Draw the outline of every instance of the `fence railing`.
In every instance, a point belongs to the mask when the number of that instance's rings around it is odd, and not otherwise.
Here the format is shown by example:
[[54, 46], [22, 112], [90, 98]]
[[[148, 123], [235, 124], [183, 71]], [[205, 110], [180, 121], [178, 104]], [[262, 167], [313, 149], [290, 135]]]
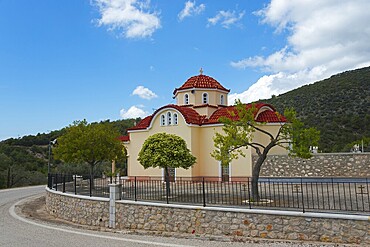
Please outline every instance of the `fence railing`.
[[109, 197], [109, 183], [119, 183], [121, 190], [121, 199], [139, 201], [146, 201], [179, 204], [186, 204], [208, 206], [239, 207], [243, 208], [289, 210], [297, 210], [305, 212], [339, 212], [343, 211], [355, 213], [370, 213], [370, 178], [260, 178], [258, 186], [261, 200], [257, 202], [251, 201], [251, 181], [249, 177], [233, 178], [232, 181], [224, 182], [219, 177], [176, 177], [175, 181], [169, 182], [169, 189], [162, 177], [142, 177], [124, 178], [96, 177], [59, 174], [49, 174], [48, 187], [54, 190], [81, 195], [104, 197]]

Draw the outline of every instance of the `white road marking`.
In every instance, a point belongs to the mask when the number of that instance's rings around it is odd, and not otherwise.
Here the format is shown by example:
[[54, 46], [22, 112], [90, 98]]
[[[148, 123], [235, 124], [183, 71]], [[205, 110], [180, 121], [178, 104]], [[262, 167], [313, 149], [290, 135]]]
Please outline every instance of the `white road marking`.
[[60, 231], [68, 233], [86, 236], [107, 239], [115, 240], [119, 241], [136, 243], [148, 245], [162, 246], [175, 247], [192, 247], [194, 246], [186, 245], [180, 245], [171, 243], [171, 244], [157, 242], [153, 242], [141, 240], [137, 240], [119, 237], [107, 236], [90, 233], [81, 232], [74, 230], [70, 230], [51, 226], [40, 224], [26, 219], [22, 217], [21, 217], [15, 213], [15, 206], [22, 203], [26, 200], [29, 200], [29, 197], [19, 201], [11, 206], [9, 210], [10, 215], [16, 219], [35, 226], [46, 228], [52, 230]]

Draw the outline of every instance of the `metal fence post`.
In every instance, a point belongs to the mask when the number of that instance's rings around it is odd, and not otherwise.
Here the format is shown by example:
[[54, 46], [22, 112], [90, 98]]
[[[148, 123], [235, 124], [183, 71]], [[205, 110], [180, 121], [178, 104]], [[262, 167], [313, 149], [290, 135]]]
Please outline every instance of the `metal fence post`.
[[52, 189], [52, 185], [51, 181], [52, 181], [50, 172], [48, 175], [48, 185], [49, 189]]
[[202, 179], [202, 190], [203, 194], [202, 192], [203, 196], [203, 207], [206, 207], [206, 202], [205, 187], [205, 180], [203, 176]]
[[134, 186], [134, 200], [137, 201], [137, 179], [135, 175]]
[[251, 195], [250, 190], [250, 179], [248, 176], [248, 183], [247, 181], [248, 189], [248, 200], [249, 208], [251, 209], [252, 208], [251, 205], [251, 198], [250, 193]]
[[58, 191], [58, 174], [55, 174], [55, 190]]
[[305, 213], [305, 207], [304, 200], [303, 185], [303, 179], [301, 176], [301, 190], [302, 204], [302, 212]]
[[74, 190], [76, 196], [77, 193], [77, 175], [73, 175], [74, 181]]
[[92, 188], [93, 180], [92, 182], [93, 177], [92, 179], [93, 176], [90, 175], [90, 180], [89, 178], [90, 182], [89, 180], [90, 184], [89, 189], [89, 195], [91, 198], [92, 194]]
[[65, 193], [65, 174], [63, 174], [62, 177], [62, 184], [63, 182], [62, 192]]

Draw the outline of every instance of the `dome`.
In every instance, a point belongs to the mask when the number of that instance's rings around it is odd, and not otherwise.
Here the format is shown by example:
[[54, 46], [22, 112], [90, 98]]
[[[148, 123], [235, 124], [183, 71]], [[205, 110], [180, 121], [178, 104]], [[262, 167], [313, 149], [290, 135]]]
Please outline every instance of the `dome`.
[[226, 92], [230, 92], [231, 91], [227, 89], [222, 86], [218, 81], [213, 78], [212, 77], [201, 74], [200, 75], [194, 76], [189, 78], [180, 88], [176, 88], [173, 93], [175, 96], [177, 92], [177, 91], [186, 89], [197, 88], [216, 89], [218, 89]]

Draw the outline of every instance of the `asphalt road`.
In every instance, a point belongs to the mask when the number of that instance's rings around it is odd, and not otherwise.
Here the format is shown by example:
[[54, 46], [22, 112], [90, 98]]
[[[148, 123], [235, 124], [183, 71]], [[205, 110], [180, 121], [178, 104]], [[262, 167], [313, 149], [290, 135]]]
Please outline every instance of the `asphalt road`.
[[216, 247], [231, 246], [253, 246], [257, 247], [268, 246], [314, 246], [314, 245], [298, 243], [248, 243], [226, 242], [194, 239], [161, 237], [130, 234], [122, 232], [114, 233], [93, 231], [45, 222], [32, 220], [24, 218], [17, 214], [15, 209], [17, 204], [27, 203], [30, 197], [35, 196], [41, 196], [45, 190], [45, 186], [30, 187], [5, 190], [0, 190], [0, 247], [16, 247], [20, 246], [35, 247], [43, 247], [66, 246], [71, 247], [75, 246], [82, 247], [102, 246], [107, 247], [123, 246], [127, 247], [148, 246], [163, 246], [176, 247], [199, 246], [207, 247], [208, 246]]

